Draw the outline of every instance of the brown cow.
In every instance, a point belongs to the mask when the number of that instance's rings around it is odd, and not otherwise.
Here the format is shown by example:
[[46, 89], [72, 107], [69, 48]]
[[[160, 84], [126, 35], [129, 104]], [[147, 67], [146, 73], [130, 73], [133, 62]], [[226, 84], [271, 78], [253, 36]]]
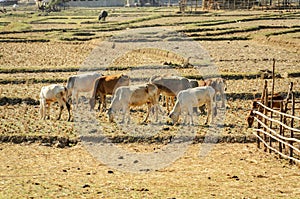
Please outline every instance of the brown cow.
[[103, 103], [102, 107], [102, 111], [105, 111], [106, 109], [106, 95], [113, 95], [116, 89], [121, 86], [128, 86], [130, 81], [129, 76], [121, 74], [116, 74], [118, 75], [111, 75], [103, 76], [97, 79], [96, 78], [94, 89], [92, 96], [90, 100], [90, 106], [91, 110], [93, 110], [95, 106], [95, 102], [97, 97], [100, 96], [99, 105], [98, 110], [100, 110], [101, 102]]
[[[254, 122], [254, 115], [253, 111], [258, 109], [259, 107], [257, 102], [260, 102], [261, 100], [261, 98], [255, 98], [252, 103], [252, 108], [249, 112], [246, 119], [248, 124], [248, 127], [251, 128]], [[273, 97], [273, 108], [275, 108], [280, 109], [281, 103], [281, 101], [285, 99], [284, 97], [279, 94], [275, 94]], [[268, 96], [268, 107], [271, 107], [271, 100], [272, 96]]]

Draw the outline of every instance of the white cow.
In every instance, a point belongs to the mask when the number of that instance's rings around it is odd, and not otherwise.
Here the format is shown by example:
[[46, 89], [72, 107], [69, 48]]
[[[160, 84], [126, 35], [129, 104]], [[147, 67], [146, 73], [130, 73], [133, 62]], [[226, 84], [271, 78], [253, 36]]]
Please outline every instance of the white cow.
[[114, 114], [119, 111], [122, 111], [123, 115], [122, 122], [126, 121], [125, 120], [126, 113], [129, 113], [128, 116], [128, 123], [130, 123], [130, 113], [129, 110], [131, 106], [140, 106], [144, 104], [148, 104], [148, 109], [146, 117], [143, 122], [146, 122], [149, 116], [150, 110], [153, 105], [156, 109], [156, 122], [158, 119], [158, 111], [157, 113], [158, 105], [158, 94], [157, 96], [158, 89], [154, 84], [149, 83], [145, 84], [128, 86], [122, 86], [118, 88], [116, 90], [114, 95], [109, 109], [108, 110], [109, 121], [112, 122], [114, 121]]
[[[203, 86], [205, 87], [200, 87], [192, 88], [178, 92], [177, 99], [175, 105], [169, 115], [169, 117], [173, 120], [173, 124], [176, 124], [178, 121], [181, 113], [186, 111], [188, 113], [186, 114], [190, 116], [190, 123], [193, 124], [193, 107], [197, 107], [206, 104], [208, 111], [207, 119], [206, 120], [205, 124], [209, 123], [208, 122], [209, 117], [211, 117], [211, 121], [212, 121], [214, 116], [216, 116], [217, 112], [215, 104], [214, 95], [215, 97], [215, 90], [210, 86]], [[186, 121], [186, 117], [185, 115], [184, 124]]]
[[63, 108], [66, 108], [67, 109], [69, 114], [68, 121], [70, 121], [70, 106], [67, 101], [67, 88], [64, 86], [56, 84], [52, 84], [52, 85], [42, 87], [41, 89], [40, 96], [40, 111], [41, 119], [46, 119], [47, 111], [47, 107], [46, 107], [48, 104], [48, 115], [50, 111], [50, 107], [51, 103], [56, 102], [58, 102], [60, 109], [59, 115], [57, 119], [58, 121], [61, 117], [61, 115]]
[[[67, 83], [68, 95], [68, 99], [71, 95], [73, 104], [76, 100], [76, 109], [78, 106], [78, 97], [79, 93], [84, 92], [92, 92], [94, 88], [95, 84], [95, 80], [101, 76], [101, 74], [95, 72], [91, 73], [88, 73], [70, 76], [68, 79]], [[75, 97], [75, 101], [74, 99]]]

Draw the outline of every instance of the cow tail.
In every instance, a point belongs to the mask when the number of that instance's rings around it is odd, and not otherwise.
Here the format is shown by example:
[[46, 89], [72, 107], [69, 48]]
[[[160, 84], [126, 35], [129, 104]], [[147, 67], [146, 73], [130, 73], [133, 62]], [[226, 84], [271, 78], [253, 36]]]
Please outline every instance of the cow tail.
[[94, 83], [93, 91], [92, 96], [91, 98], [95, 100], [96, 100], [96, 96], [97, 90], [100, 80], [100, 78], [97, 78]]
[[96, 97], [98, 86], [100, 79], [101, 78], [97, 78], [94, 82], [94, 84], [91, 98], [90, 98], [89, 102], [91, 110], [93, 109], [96, 103]]
[[157, 96], [157, 92], [158, 88], [153, 84], [147, 84], [147, 91], [151, 97], [152, 101], [156, 101]]
[[64, 102], [68, 102], [67, 101], [68, 90], [67, 87], [64, 86], [63, 99]]
[[67, 89], [73, 88], [74, 87], [75, 77], [72, 76], [68, 78], [67, 85]]
[[118, 93], [115, 94], [119, 97], [118, 101], [121, 101], [122, 99], [122, 95], [123, 89], [119, 90], [116, 91], [121, 93], [118, 94]]

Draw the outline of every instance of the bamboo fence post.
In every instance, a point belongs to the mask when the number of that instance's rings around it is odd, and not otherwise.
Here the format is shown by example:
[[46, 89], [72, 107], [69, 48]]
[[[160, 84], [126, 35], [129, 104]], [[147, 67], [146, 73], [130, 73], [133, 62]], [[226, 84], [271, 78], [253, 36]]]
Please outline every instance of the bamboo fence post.
[[[291, 95], [292, 99], [292, 107], [291, 109], [292, 113], [291, 113], [293, 117], [294, 115], [295, 117], [295, 95], [293, 91]], [[291, 120], [291, 128], [295, 127], [294, 126], [294, 118], [292, 117]], [[290, 137], [293, 138], [294, 138], [294, 131], [292, 130], [290, 130]], [[294, 148], [290, 147], [290, 157], [293, 157], [293, 149]], [[295, 162], [291, 159], [290, 158], [290, 163], [292, 164]], [[292, 142], [291, 140], [290, 145], [293, 145], [293, 141]]]
[[[284, 126], [280, 125], [280, 130], [278, 131], [280, 131], [279, 133], [282, 137], [283, 135], [283, 127]], [[280, 112], [283, 112], [284, 107], [282, 106], [284, 105], [282, 101], [280, 104]], [[279, 152], [282, 153], [282, 144], [283, 143], [279, 142]], [[283, 116], [284, 115], [280, 114], [280, 122], [283, 122]], [[283, 158], [281, 157], [283, 156], [279, 155], [280, 158]]]
[[[267, 106], [268, 106], [268, 88], [266, 87], [264, 91], [265, 91], [264, 105]], [[264, 113], [263, 111], [264, 115], [268, 116], [266, 115], [268, 115], [268, 111], [265, 107], [264, 109]], [[267, 136], [264, 132], [264, 141], [267, 142]], [[267, 125], [268, 120], [265, 118], [264, 119], [264, 124]], [[264, 151], [267, 152], [267, 147], [265, 143]], [[266, 127], [265, 127], [263, 129], [266, 133], [267, 129]]]
[[[260, 148], [260, 141], [261, 143], [260, 139], [257, 138], [257, 147]], [[257, 126], [257, 129], [261, 129], [261, 125], [258, 121], [257, 124], [258, 122]], [[260, 132], [258, 131], [257, 131], [257, 136], [261, 137], [260, 136]], [[259, 112], [260, 109], [260, 104], [258, 110]]]
[[[288, 93], [285, 100], [283, 101], [285, 102], [284, 105], [284, 113], [287, 113], [288, 109], [288, 107], [290, 96], [292, 92], [293, 86], [293, 82], [290, 82], [290, 84], [289, 88]], [[283, 119], [283, 124], [288, 125], [287, 118], [284, 114]], [[285, 127], [283, 127], [282, 132], [282, 136], [284, 136]], [[284, 144], [281, 146], [285, 149], [286, 148], [285, 144]]]
[[[263, 89], [261, 97], [261, 103], [264, 103], [265, 94], [265, 90], [267, 87], [267, 80], [265, 80]], [[260, 148], [260, 144], [261, 140], [259, 139], [257, 139], [257, 147]], [[259, 104], [258, 109], [258, 111], [261, 112], [263, 112], [262, 108], [263, 109]], [[256, 128], [260, 129], [261, 127], [261, 125], [258, 121], [258, 127]], [[257, 132], [257, 134], [260, 138], [260, 132]]]
[[273, 108], [273, 98], [274, 94], [275, 80], [275, 59], [273, 59], [272, 75], [272, 83], [271, 98], [271, 104], [270, 108]]
[[[272, 84], [271, 97], [270, 108], [273, 109], [273, 98], [274, 94], [275, 80], [275, 59], [273, 59], [272, 74]], [[271, 148], [272, 146], [272, 139], [270, 136], [269, 140], [269, 144]], [[273, 118], [273, 113], [271, 110], [270, 117], [271, 118]], [[272, 129], [272, 121], [270, 121], [270, 129]], [[270, 147], [269, 149], [269, 153], [273, 152], [272, 151]]]

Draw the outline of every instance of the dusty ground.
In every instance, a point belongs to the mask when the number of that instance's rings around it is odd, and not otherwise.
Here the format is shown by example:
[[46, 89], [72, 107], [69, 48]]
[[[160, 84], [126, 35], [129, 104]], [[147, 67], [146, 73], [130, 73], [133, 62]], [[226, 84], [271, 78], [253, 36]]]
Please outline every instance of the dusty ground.
[[[255, 144], [218, 144], [213, 147], [211, 152], [205, 157], [199, 157], [200, 144], [191, 146], [184, 156], [166, 168], [151, 172], [133, 174], [116, 170], [97, 161], [87, 152], [83, 146], [78, 145], [74, 147], [63, 149], [42, 146], [34, 144], [28, 145], [0, 144], [1, 153], [0, 158], [2, 163], [0, 167], [1, 184], [1, 198], [84, 198], [296, 198], [300, 195], [299, 182], [299, 168], [295, 166], [290, 166], [286, 161], [277, 159], [256, 148]], [[138, 145], [137, 149], [143, 147]]]
[[[26, 28], [31, 28], [33, 32], [19, 32], [18, 22], [23, 20], [23, 15], [12, 17], [8, 15], [0, 18], [0, 23], [10, 21], [9, 27], [1, 27], [3, 31], [16, 31], [0, 35], [0, 81], [0, 133], [2, 142], [0, 146], [0, 168], [0, 198], [52, 198], [56, 197], [67, 198], [222, 198], [297, 198], [300, 193], [299, 174], [299, 167], [289, 165], [286, 160], [279, 160], [274, 156], [257, 149], [255, 144], [216, 144], [205, 159], [198, 156], [200, 144], [193, 144], [185, 155], [166, 168], [137, 174], [119, 171], [94, 159], [81, 144], [76, 142], [64, 143], [64, 139], [77, 140], [79, 135], [75, 130], [74, 122], [66, 122], [66, 114], [61, 122], [53, 119], [57, 113], [57, 108], [51, 112], [52, 119], [45, 121], [39, 120], [38, 94], [41, 87], [50, 83], [64, 83], [70, 74], [75, 74], [95, 47], [108, 35], [113, 34], [121, 29], [163, 25], [176, 30], [193, 30], [187, 34], [196, 39], [201, 38], [199, 42], [212, 58], [220, 73], [229, 77], [236, 75], [245, 75], [246, 78], [228, 79], [227, 102], [224, 125], [219, 133], [220, 136], [231, 137], [233, 141], [253, 141], [252, 130], [246, 127], [245, 118], [250, 107], [251, 99], [261, 92], [263, 79], [247, 79], [246, 74], [257, 74], [260, 69], [271, 69], [272, 59], [276, 58], [276, 71], [284, 78], [276, 79], [275, 91], [286, 93], [290, 80], [295, 83], [295, 92], [300, 91], [299, 78], [287, 76], [300, 70], [299, 51], [299, 12], [289, 13], [255, 11], [251, 12], [220, 12], [201, 15], [163, 17], [153, 14], [153, 9], [133, 11], [128, 12], [116, 9], [107, 23], [99, 24], [94, 20], [95, 10], [66, 11], [66, 17], [26, 15]], [[157, 143], [134, 142], [118, 144], [119, 147], [132, 152], [143, 153], [162, 149], [169, 137], [180, 127], [173, 127], [166, 124], [167, 117], [163, 116], [163, 124], [157, 125], [162, 133], [153, 138], [163, 137], [162, 141]], [[117, 139], [128, 136], [128, 132], [115, 130], [119, 127], [111, 126], [102, 114], [98, 120], [109, 136]], [[145, 57], [136, 55], [127, 60], [127, 65], [147, 62], [158, 64], [167, 61], [162, 57], [150, 55]], [[205, 135], [207, 127], [203, 125], [204, 116], [201, 116], [197, 127], [197, 135]], [[177, 71], [183, 75], [199, 75], [194, 69], [181, 69]], [[96, 34], [88, 37], [87, 41], [78, 40], [77, 34], [83, 32]], [[143, 111], [132, 112], [136, 125], [144, 115]], [[25, 41], [29, 39], [49, 39], [49, 42]], [[119, 73], [119, 71], [108, 71], [103, 74]], [[221, 21], [229, 21], [230, 23], [214, 24]], [[131, 70], [125, 70], [126, 73], [133, 74]], [[257, 26], [258, 30], [248, 30]], [[148, 125], [144, 127], [149, 129], [152, 125]], [[73, 146], [60, 149], [66, 145]], [[238, 136], [244, 139], [235, 140]], [[266, 16], [266, 20], [258, 19]], [[108, 33], [101, 29], [109, 29]], [[167, 14], [174, 14], [168, 10]], [[160, 14], [165, 12], [155, 11]], [[242, 40], [247, 37], [252, 39]], [[62, 31], [62, 27], [68, 30]], [[10, 144], [13, 142], [22, 144]]]

